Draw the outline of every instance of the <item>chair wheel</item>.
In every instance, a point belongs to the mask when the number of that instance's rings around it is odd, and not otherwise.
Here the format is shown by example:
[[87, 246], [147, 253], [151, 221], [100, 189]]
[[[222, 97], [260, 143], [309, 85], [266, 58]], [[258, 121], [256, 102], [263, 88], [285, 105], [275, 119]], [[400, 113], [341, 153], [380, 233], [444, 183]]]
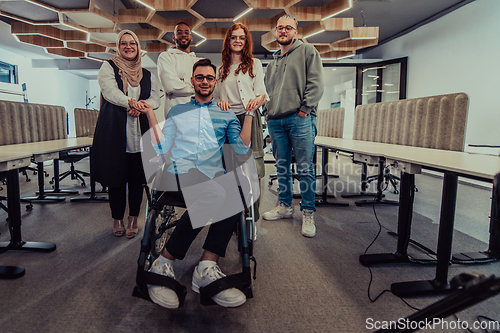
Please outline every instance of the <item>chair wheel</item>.
[[31, 211], [33, 209], [33, 205], [32, 204], [28, 204], [27, 206], [26, 204], [26, 209], [27, 211]]
[[82, 182], [81, 185], [82, 187], [86, 187], [86, 186], [85, 182]]

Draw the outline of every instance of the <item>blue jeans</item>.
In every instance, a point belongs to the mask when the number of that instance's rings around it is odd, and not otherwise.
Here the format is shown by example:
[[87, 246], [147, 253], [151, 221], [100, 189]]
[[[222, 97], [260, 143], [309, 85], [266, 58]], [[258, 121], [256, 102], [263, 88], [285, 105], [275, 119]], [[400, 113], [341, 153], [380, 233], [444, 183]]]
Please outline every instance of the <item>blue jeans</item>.
[[283, 203], [287, 206], [291, 206], [293, 195], [291, 167], [292, 153], [292, 148], [295, 157], [297, 173], [299, 177], [299, 185], [302, 199], [301, 204], [301, 210], [306, 209], [315, 211], [315, 195], [316, 189], [315, 168], [313, 163], [314, 145], [314, 140], [317, 133], [316, 126], [316, 116], [301, 117], [297, 113], [288, 117], [279, 119], [269, 119], [267, 122], [273, 150], [273, 154], [276, 162], [279, 190], [279, 201]]

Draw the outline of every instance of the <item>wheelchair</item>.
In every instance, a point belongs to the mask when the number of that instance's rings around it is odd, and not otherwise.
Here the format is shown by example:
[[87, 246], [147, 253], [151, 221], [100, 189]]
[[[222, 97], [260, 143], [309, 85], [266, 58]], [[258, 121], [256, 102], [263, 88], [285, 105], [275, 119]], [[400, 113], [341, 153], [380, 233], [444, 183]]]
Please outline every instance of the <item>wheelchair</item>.
[[[162, 252], [177, 222], [176, 213], [186, 208], [186, 203], [178, 191], [164, 191], [155, 189], [155, 181], [153, 180], [152, 190], [146, 184], [145, 189], [147, 197], [147, 213], [145, 223], [144, 234], [141, 245], [136, 277], [136, 284], [132, 295], [152, 302], [148, 292], [148, 285], [164, 286], [171, 289], [177, 294], [179, 301], [179, 307], [183, 306], [188, 289], [172, 278], [149, 272], [150, 267], [154, 261]], [[250, 262], [254, 263], [253, 277], [254, 281], [256, 277], [256, 260], [253, 254], [253, 247], [255, 232], [255, 224], [252, 205], [247, 205], [236, 171], [235, 173], [238, 189], [242, 199], [244, 211], [240, 213], [240, 219], [235, 231], [238, 242], [238, 250], [241, 256], [242, 272], [230, 275], [215, 281], [204, 287], [200, 288], [200, 304], [205, 305], [212, 305], [216, 304], [212, 299], [217, 293], [230, 288], [237, 288], [243, 292], [247, 298], [253, 298], [252, 287], [252, 272]], [[166, 167], [164, 163], [162, 168], [166, 171]]]

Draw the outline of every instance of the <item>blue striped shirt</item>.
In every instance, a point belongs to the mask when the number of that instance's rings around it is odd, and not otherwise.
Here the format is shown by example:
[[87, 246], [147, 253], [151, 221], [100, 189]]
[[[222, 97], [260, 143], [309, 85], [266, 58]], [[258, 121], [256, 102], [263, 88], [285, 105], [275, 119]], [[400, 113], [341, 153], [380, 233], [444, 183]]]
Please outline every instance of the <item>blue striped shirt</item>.
[[168, 168], [168, 172], [180, 174], [186, 173], [194, 167], [211, 179], [219, 172], [224, 172], [221, 159], [223, 145], [227, 140], [238, 154], [246, 154], [250, 148], [244, 144], [240, 137], [241, 125], [233, 112], [223, 111], [217, 105], [211, 101], [202, 105], [192, 97], [190, 102], [172, 107], [166, 118], [160, 142], [154, 148], [158, 154], [164, 154], [171, 150], [171, 161], [176, 164], [171, 164]]

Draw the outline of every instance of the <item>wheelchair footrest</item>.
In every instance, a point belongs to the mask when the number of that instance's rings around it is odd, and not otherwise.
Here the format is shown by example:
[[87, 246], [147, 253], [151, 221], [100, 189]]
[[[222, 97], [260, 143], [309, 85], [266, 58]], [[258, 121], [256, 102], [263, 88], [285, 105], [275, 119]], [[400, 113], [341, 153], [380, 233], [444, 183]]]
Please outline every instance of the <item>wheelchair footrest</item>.
[[187, 288], [174, 279], [173, 278], [157, 274], [139, 269], [137, 273], [136, 284], [137, 284], [133, 292], [133, 296], [145, 299], [151, 301], [148, 291], [147, 285], [154, 285], [166, 287], [173, 290], [177, 294], [179, 301], [179, 307], [183, 306], [187, 292]]
[[212, 299], [213, 296], [224, 290], [232, 288], [236, 288], [240, 290], [244, 293], [247, 298], [252, 298], [253, 296], [251, 288], [251, 278], [249, 270], [248, 272], [244, 272], [227, 276], [217, 280], [206, 286], [200, 288], [200, 303], [203, 305], [214, 305], [216, 304]]

